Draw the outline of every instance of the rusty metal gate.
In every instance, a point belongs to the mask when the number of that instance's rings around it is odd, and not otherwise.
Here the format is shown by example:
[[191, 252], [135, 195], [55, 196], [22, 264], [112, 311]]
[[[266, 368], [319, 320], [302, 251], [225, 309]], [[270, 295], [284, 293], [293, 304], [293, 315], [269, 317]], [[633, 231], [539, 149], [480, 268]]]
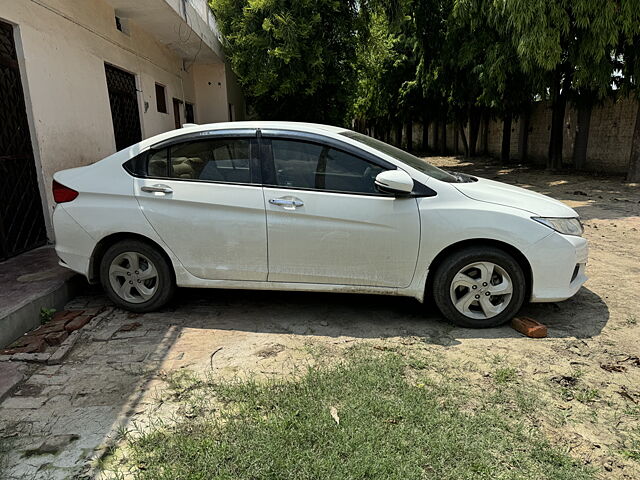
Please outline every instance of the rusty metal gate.
[[38, 184], [24, 97], [17, 58], [12, 26], [0, 21], [0, 261], [46, 243], [46, 232], [43, 209]]
[[142, 139], [139, 115], [136, 84], [134, 75], [105, 63], [105, 68], [109, 98], [116, 145], [118, 151], [130, 146], [138, 142]]

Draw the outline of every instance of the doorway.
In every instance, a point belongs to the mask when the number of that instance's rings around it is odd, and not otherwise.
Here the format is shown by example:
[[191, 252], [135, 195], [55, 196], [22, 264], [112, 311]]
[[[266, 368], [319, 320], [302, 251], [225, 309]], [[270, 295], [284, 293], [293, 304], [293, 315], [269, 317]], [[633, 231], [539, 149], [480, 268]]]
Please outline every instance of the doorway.
[[181, 115], [180, 109], [181, 111], [182, 100], [175, 98], [173, 98], [173, 108], [174, 114], [175, 128], [178, 129], [182, 128]]
[[13, 26], [0, 21], [0, 261], [45, 244], [47, 239], [43, 208], [37, 180], [37, 175], [19, 67], [15, 45]]
[[142, 140], [138, 104], [136, 83], [134, 75], [111, 65], [105, 63], [105, 70], [110, 104], [116, 147], [118, 151], [128, 147]]

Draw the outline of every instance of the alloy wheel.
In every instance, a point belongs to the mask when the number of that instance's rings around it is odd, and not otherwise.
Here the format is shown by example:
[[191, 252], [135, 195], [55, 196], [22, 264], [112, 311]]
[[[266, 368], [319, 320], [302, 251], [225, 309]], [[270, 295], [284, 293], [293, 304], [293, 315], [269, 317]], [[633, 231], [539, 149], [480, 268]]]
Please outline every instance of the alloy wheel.
[[155, 265], [145, 256], [136, 252], [125, 252], [115, 257], [109, 267], [109, 278], [110, 284], [113, 290], [121, 299], [131, 303], [143, 303], [151, 299], [155, 294], [158, 288], [158, 271]]
[[488, 319], [500, 314], [509, 306], [513, 293], [513, 283], [508, 273], [501, 267], [494, 263], [486, 261], [472, 263], [459, 270], [453, 278], [450, 287], [450, 297], [455, 308], [466, 317], [476, 319]]

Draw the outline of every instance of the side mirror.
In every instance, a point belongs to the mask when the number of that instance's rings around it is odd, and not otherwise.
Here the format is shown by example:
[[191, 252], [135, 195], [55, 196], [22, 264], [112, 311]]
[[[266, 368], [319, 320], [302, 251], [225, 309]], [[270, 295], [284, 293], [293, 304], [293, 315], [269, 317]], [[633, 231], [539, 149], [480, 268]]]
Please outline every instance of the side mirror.
[[409, 174], [402, 170], [398, 169], [385, 171], [378, 174], [375, 179], [375, 184], [381, 191], [396, 194], [409, 194], [413, 191], [414, 185], [413, 180]]

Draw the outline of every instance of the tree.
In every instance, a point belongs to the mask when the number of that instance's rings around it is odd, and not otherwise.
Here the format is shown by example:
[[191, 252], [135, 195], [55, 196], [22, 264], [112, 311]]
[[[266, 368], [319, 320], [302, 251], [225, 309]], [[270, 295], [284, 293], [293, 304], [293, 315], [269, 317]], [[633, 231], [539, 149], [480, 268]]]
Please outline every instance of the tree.
[[355, 86], [355, 53], [358, 40], [359, 15], [356, 0], [341, 1], [331, 0], [211, 0], [211, 6], [224, 39], [225, 51], [246, 97], [248, 105], [263, 119], [281, 119], [339, 124], [344, 124]]
[[510, 35], [525, 72], [532, 73], [540, 70], [550, 73], [549, 91], [552, 104], [552, 120], [549, 144], [548, 168], [558, 169], [563, 167], [562, 156], [566, 105], [572, 93], [579, 89], [592, 98], [583, 98], [587, 103], [605, 96], [611, 89], [615, 67], [616, 52], [622, 38], [631, 38], [640, 28], [638, 0], [532, 0], [516, 2], [497, 0], [492, 4], [498, 15], [504, 16], [502, 23], [505, 33]]

